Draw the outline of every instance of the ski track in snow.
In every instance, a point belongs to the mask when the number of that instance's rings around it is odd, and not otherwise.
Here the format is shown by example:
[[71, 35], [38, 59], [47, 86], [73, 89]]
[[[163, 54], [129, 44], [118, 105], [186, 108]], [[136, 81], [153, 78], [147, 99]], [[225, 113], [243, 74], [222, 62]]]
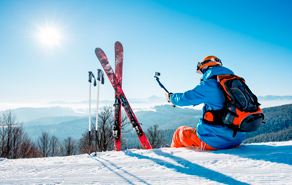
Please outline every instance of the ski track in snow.
[[276, 142], [253, 144], [246, 144], [234, 149], [215, 151], [203, 151], [193, 148], [181, 148], [175, 149], [169, 148], [165, 148], [149, 150], [141, 150], [133, 149], [119, 152], [111, 151], [88, 155], [86, 154], [74, 156], [8, 160], [0, 158], [0, 184], [144, 184], [148, 185], [157, 184], [236, 184], [240, 185], [255, 184], [292, 184], [292, 141], [286, 142]]

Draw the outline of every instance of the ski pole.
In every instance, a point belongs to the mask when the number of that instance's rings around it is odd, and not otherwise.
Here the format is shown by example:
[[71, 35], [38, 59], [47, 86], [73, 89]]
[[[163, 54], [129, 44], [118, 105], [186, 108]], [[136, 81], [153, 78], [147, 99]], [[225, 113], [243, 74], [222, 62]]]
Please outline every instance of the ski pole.
[[91, 87], [92, 77], [92, 73], [91, 71], [87, 72], [89, 73], [89, 81], [88, 79], [89, 85], [89, 127], [88, 131], [89, 141], [89, 149], [88, 154], [90, 154], [90, 139], [91, 125]]
[[89, 137], [89, 153], [90, 155], [91, 135], [91, 89], [92, 77], [94, 80], [94, 86], [96, 86], [96, 81], [92, 72], [91, 71], [87, 72], [89, 73], [89, 80], [88, 78], [89, 86], [89, 133], [88, 131]]
[[[96, 141], [95, 143], [96, 147], [95, 147], [97, 151], [97, 138], [98, 122], [98, 116], [99, 102], [99, 98], [100, 84], [101, 81], [101, 84], [104, 84], [104, 75], [102, 70], [101, 69], [97, 69], [97, 77], [98, 85], [97, 96], [97, 100], [96, 115], [96, 124], [95, 129], [96, 137]], [[96, 151], [95, 152], [96, 154]]]

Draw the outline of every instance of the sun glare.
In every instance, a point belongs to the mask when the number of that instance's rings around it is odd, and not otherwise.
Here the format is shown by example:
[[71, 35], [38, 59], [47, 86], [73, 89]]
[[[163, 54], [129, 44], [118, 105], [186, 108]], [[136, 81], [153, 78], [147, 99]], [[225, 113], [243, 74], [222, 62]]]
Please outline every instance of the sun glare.
[[60, 44], [61, 36], [60, 32], [56, 28], [50, 27], [45, 27], [47, 28], [40, 29], [40, 32], [38, 36], [40, 41], [45, 45], [50, 47], [55, 46]]

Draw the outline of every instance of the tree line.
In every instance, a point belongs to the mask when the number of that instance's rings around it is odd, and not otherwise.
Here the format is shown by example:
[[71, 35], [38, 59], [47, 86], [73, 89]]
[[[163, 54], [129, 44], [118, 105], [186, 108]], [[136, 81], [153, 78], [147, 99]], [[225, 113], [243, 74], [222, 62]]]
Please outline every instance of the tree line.
[[[263, 123], [257, 131], [251, 132], [246, 132], [246, 138], [244, 143], [265, 142], [280, 141], [287, 141], [292, 140], [292, 104], [284, 105], [275, 107], [265, 108], [263, 110], [265, 117], [265, 123]], [[178, 127], [186, 125], [195, 128], [199, 120], [195, 117], [190, 117], [191, 112], [187, 112], [185, 116], [183, 110], [180, 110], [181, 117], [186, 116], [189, 121], [182, 120], [177, 122], [179, 123]], [[162, 133], [164, 136], [164, 144], [169, 145], [171, 144], [173, 135], [176, 129], [162, 129]], [[132, 139], [130, 146], [138, 145], [139, 140], [138, 142], [135, 138], [135, 134], [128, 134], [127, 137]], [[173, 110], [165, 110], [170, 115], [169, 111], [173, 112]], [[201, 112], [195, 112], [195, 115], [197, 115]], [[160, 107], [165, 109], [165, 107]], [[161, 118], [161, 122], [163, 121]], [[189, 124], [184, 123], [190, 123]], [[167, 106], [170, 107], [172, 106]], [[192, 126], [191, 124], [192, 121]]]
[[16, 122], [16, 118], [12, 113], [11, 111], [8, 111], [4, 112], [2, 117], [0, 117], [0, 157], [9, 158], [9, 159], [22, 158], [26, 158], [39, 157], [41, 154], [39, 150], [37, 145], [29, 139], [28, 135], [24, 132], [22, 124], [18, 122]]
[[[99, 113], [98, 130], [95, 132], [95, 116], [92, 120], [92, 128], [90, 134], [86, 130], [82, 135], [80, 139], [75, 139], [72, 137], [68, 137], [61, 141], [55, 136], [47, 132], [42, 132], [37, 141], [32, 141], [26, 133], [22, 124], [16, 120], [16, 115], [14, 115], [12, 111], [5, 111], [0, 118], [0, 157], [11, 159], [22, 158], [47, 157], [72, 155], [113, 150], [113, 136], [112, 131], [114, 120], [114, 112], [112, 107], [104, 107], [102, 111]], [[286, 105], [282, 106], [262, 109], [265, 115], [265, 123], [255, 132], [246, 133], [246, 138], [245, 143], [256, 142], [283, 141], [292, 140], [292, 105]], [[158, 124], [154, 124], [144, 131], [150, 143], [153, 148], [158, 148], [164, 145], [171, 145], [172, 137], [176, 129], [168, 129], [160, 130]], [[121, 140], [122, 144], [122, 150], [133, 148], [142, 148], [135, 132], [131, 131], [128, 126], [130, 123], [126, 115], [123, 115], [122, 120], [122, 136]]]
[[77, 141], [69, 137], [62, 142], [60, 142], [58, 138], [54, 136], [50, 136], [47, 132], [42, 132], [42, 133], [37, 142], [33, 142], [28, 136], [25, 132], [22, 123], [16, 121], [16, 117], [12, 111], [5, 111], [0, 119], [0, 157], [11, 159], [24, 158], [48, 157], [51, 156], [61, 156], [72, 155], [77, 153]]
[[[15, 116], [11, 110], [5, 111], [0, 119], [0, 157], [11, 159], [24, 158], [49, 157], [60, 156], [66, 156], [80, 154], [113, 150], [113, 136], [112, 131], [114, 120], [114, 112], [112, 107], [104, 107], [99, 115], [98, 124], [98, 129], [94, 130], [96, 117], [93, 117], [91, 126], [92, 128], [90, 133], [87, 131], [83, 133], [81, 138], [77, 140], [71, 137], [68, 137], [61, 142], [57, 137], [46, 132], [42, 132], [37, 141], [33, 142], [28, 136], [23, 127], [22, 123], [16, 121], [16, 114]], [[160, 147], [164, 140], [164, 136], [158, 125], [154, 125], [147, 129], [146, 134], [151, 145], [155, 148]], [[126, 130], [126, 126], [130, 124], [126, 115], [123, 115], [121, 125], [122, 133], [126, 133], [131, 130]], [[128, 140], [124, 137], [121, 138], [122, 146], [127, 149], [127, 142]]]
[[287, 141], [292, 139], [292, 104], [288, 104], [290, 105], [284, 105], [276, 107], [267, 108], [263, 109], [263, 111], [265, 115], [265, 123], [261, 125], [261, 126], [257, 131], [248, 133], [246, 134], [246, 138], [245, 143], [259, 142], [280, 141]]

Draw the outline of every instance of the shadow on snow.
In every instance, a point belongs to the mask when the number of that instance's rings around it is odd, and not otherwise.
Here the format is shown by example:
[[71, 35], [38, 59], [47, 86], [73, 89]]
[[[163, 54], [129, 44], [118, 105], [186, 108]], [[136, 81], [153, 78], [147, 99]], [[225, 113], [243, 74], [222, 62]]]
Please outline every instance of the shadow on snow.
[[250, 145], [246, 144], [239, 147], [231, 149], [224, 150], [212, 151], [212, 153], [229, 154], [238, 156], [242, 158], [247, 158], [255, 160], [263, 160], [269, 162], [281, 163], [285, 164], [292, 165], [292, 156], [291, 158], [292, 152], [292, 147], [290, 146], [280, 146], [258, 145]]
[[139, 159], [145, 159], [150, 160], [158, 164], [159, 165], [164, 166], [168, 168], [184, 174], [198, 176], [214, 181], [221, 183], [230, 184], [247, 185], [247, 183], [242, 182], [220, 173], [201, 166], [199, 165], [186, 160], [180, 157], [174, 156], [170, 154], [164, 152], [160, 150], [159, 151], [155, 150], [153, 150], [153, 152], [164, 157], [166, 157], [170, 158], [178, 163], [183, 166], [177, 166], [161, 159], [153, 158], [134, 153], [128, 150], [124, 152], [125, 154], [131, 157], [136, 157]]
[[[135, 178], [142, 183], [149, 185], [151, 185], [140, 178], [124, 170], [117, 166], [113, 163], [103, 158], [99, 158], [99, 160], [97, 157], [93, 157], [93, 159], [94, 159], [100, 163], [105, 167], [107, 168], [118, 176], [125, 180], [126, 182], [130, 184], [135, 184], [133, 183], [128, 179], [122, 175], [117, 172], [114, 168], [121, 171], [126, 174]], [[107, 162], [108, 163], [110, 164], [108, 165], [106, 165], [103, 161], [102, 163], [101, 159]], [[111, 167], [108, 166], [111, 165]]]

